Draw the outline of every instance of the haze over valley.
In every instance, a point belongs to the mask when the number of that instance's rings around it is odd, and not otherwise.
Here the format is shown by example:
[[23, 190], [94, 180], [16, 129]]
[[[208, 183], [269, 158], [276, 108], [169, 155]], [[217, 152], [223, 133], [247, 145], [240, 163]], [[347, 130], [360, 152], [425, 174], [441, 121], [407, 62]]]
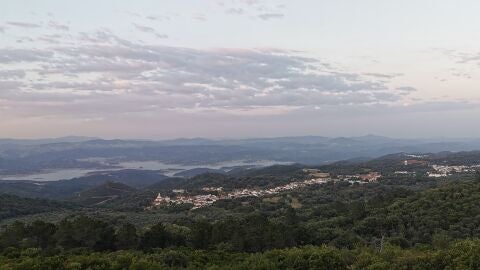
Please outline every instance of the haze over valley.
[[183, 171], [198, 168], [227, 171], [237, 168], [259, 167], [277, 164], [287, 164], [322, 165], [341, 160], [372, 159], [383, 155], [402, 152], [415, 153], [433, 153], [445, 151], [466, 151], [480, 149], [480, 139], [396, 139], [372, 135], [357, 137], [343, 137], [333, 138], [317, 136], [295, 137], [239, 139], [235, 140], [185, 139], [162, 141], [131, 140], [107, 140], [85, 137], [69, 137], [53, 139], [31, 140], [0, 139], [0, 180], [26, 180], [45, 181], [64, 180], [83, 176], [97, 172], [127, 169], [136, 169], [160, 171], [163, 175], [172, 176]]

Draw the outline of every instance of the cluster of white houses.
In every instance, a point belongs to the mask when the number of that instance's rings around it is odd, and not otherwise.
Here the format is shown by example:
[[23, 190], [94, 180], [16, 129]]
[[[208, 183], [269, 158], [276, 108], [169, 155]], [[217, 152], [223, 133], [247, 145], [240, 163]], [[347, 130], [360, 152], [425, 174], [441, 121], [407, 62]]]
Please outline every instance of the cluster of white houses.
[[[320, 178], [303, 181], [304, 182], [295, 182], [269, 189], [243, 189], [235, 190], [231, 192], [218, 195], [213, 194], [191, 195], [178, 195], [172, 198], [168, 196], [163, 196], [159, 193], [153, 204], [155, 206], [174, 204], [192, 204], [194, 209], [204, 207], [212, 204], [216, 201], [224, 199], [232, 199], [246, 197], [260, 197], [268, 195], [276, 194], [280, 192], [295, 189], [309, 185], [326, 183], [329, 179], [327, 178]], [[203, 191], [222, 191], [222, 188], [204, 188]]]
[[452, 174], [457, 173], [470, 173], [478, 171], [480, 169], [480, 165], [473, 165], [469, 166], [465, 165], [457, 165], [453, 166], [447, 165], [432, 165], [433, 172], [428, 172], [428, 176], [431, 177], [445, 177]]
[[[429, 162], [425, 160], [420, 160], [413, 159], [409, 160], [402, 161], [404, 166], [413, 165], [428, 166], [432, 169], [427, 172], [427, 176], [433, 178], [446, 177], [453, 174], [458, 173], [470, 173], [478, 171], [480, 169], [480, 165], [443, 165], [429, 164]], [[396, 171], [395, 174], [400, 175], [416, 175], [416, 171], [410, 171], [406, 170], [404, 171]]]
[[219, 200], [226, 199], [232, 199], [246, 197], [260, 197], [279, 193], [285, 191], [296, 189], [316, 184], [323, 184], [331, 180], [360, 181], [366, 182], [377, 181], [381, 175], [376, 172], [360, 175], [342, 176], [337, 179], [331, 179], [330, 174], [321, 172], [314, 169], [304, 169], [312, 178], [308, 180], [292, 182], [284, 185], [268, 189], [240, 189], [229, 192], [223, 192], [223, 187], [206, 187], [202, 188], [202, 191], [215, 193], [220, 195], [211, 194], [193, 195], [184, 194], [186, 192], [182, 189], [172, 190], [172, 192], [178, 194], [174, 197], [158, 195], [154, 201], [153, 206], [181, 204], [192, 204], [194, 209], [208, 206]]

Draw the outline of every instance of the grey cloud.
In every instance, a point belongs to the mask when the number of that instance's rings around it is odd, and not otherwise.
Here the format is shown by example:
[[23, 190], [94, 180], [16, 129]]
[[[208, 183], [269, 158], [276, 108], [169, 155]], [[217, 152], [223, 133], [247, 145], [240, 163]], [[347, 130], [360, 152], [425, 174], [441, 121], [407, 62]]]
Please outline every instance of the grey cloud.
[[[50, 74], [54, 73], [63, 74], [74, 74], [74, 75], [90, 73], [97, 73], [101, 74], [106, 73], [116, 73], [118, 77], [123, 77], [122, 74], [131, 75], [139, 74], [155, 68], [156, 66], [146, 62], [134, 62], [123, 59], [119, 60], [105, 59], [100, 59], [96, 57], [87, 61], [79, 62], [79, 63], [72, 59], [61, 61], [53, 61], [49, 63], [42, 63], [42, 69], [37, 71], [40, 74]], [[128, 76], [125, 78], [131, 78], [136, 76]]]
[[8, 63], [23, 62], [27, 62], [44, 61], [48, 59], [53, 56], [53, 52], [44, 50], [26, 49], [0, 48], [0, 63]]
[[14, 98], [20, 93], [22, 86], [24, 86], [23, 82], [19, 81], [5, 80], [1, 80], [0, 78], [0, 100], [5, 98], [5, 100]]
[[[240, 4], [248, 6], [253, 6], [261, 4], [261, 0], [231, 0], [230, 2], [234, 4]], [[221, 6], [227, 6], [225, 5], [229, 4], [224, 1], [217, 1], [217, 4]]]
[[100, 80], [95, 81], [75, 82], [56, 81], [45, 83], [35, 83], [31, 84], [31, 88], [38, 90], [64, 89], [70, 89], [78, 91], [78, 90], [97, 91], [111, 91], [115, 90], [115, 87], [107, 81], [103, 82]]
[[[380, 104], [373, 106], [367, 106], [363, 105], [357, 106], [348, 106], [349, 108], [345, 107], [345, 109], [340, 113], [346, 116], [358, 114], [359, 115], [378, 115], [379, 110], [384, 114], [389, 114], [396, 115], [408, 113], [433, 112], [438, 112], [466, 110], [477, 109], [479, 105], [478, 102], [474, 102], [462, 100], [454, 101], [436, 101], [420, 102], [409, 105], [395, 104]], [[336, 108], [330, 107], [326, 107], [325, 110], [333, 110]]]
[[453, 56], [457, 59], [457, 63], [466, 63], [475, 62], [480, 64], [480, 53], [465, 53], [461, 52], [456, 54]]
[[57, 44], [60, 43], [60, 39], [64, 37], [64, 36], [57, 34], [46, 34], [48, 35], [43, 35], [37, 38], [37, 40], [53, 44]]
[[157, 38], [164, 39], [168, 38], [169, 36], [165, 34], [160, 34], [156, 33], [155, 35]]
[[142, 17], [138, 12], [126, 11], [125, 12], [125, 13], [135, 17], [141, 18]]
[[258, 15], [258, 19], [259, 18], [263, 20], [277, 19], [285, 17], [284, 16], [284, 14], [278, 13], [265, 13]]
[[466, 64], [474, 62], [472, 63], [479, 65], [480, 65], [480, 52], [466, 52], [454, 50], [445, 49], [441, 48], [436, 48], [432, 50], [435, 52], [439, 52], [453, 59], [458, 64]]
[[155, 32], [155, 29], [151, 27], [147, 26], [140, 25], [135, 23], [133, 23], [133, 24], [137, 30], [148, 33], [152, 33]]
[[55, 21], [49, 21], [48, 24], [49, 27], [57, 30], [64, 31], [68, 31], [70, 30], [69, 26]]
[[14, 26], [24, 28], [40, 28], [41, 26], [40, 24], [25, 22], [13, 21], [9, 21], [5, 23], [12, 26]]
[[164, 34], [162, 34], [156, 33], [156, 30], [154, 28], [147, 26], [137, 24], [133, 23], [133, 24], [137, 30], [147, 33], [152, 34], [156, 37], [162, 39], [168, 38], [168, 35]]
[[17, 43], [34, 42], [34, 39], [33, 38], [24, 36], [25, 37], [21, 37], [16, 40]]
[[226, 13], [229, 14], [240, 15], [245, 14], [245, 10], [241, 8], [230, 8], [226, 10]]
[[106, 29], [92, 33], [82, 33], [78, 43], [66, 44], [51, 47], [47, 50], [24, 50], [0, 49], [0, 62], [28, 62], [35, 63], [36, 67], [28, 71], [43, 79], [32, 82], [28, 80], [23, 81], [22, 90], [14, 95], [3, 95], [4, 99], [14, 99], [25, 107], [42, 109], [51, 113], [76, 114], [85, 114], [98, 116], [105, 112], [104, 107], [120, 108], [124, 112], [153, 112], [163, 109], [212, 110], [231, 111], [265, 108], [296, 108], [332, 105], [367, 105], [395, 103], [405, 96], [406, 89], [391, 89], [387, 87], [385, 77], [380, 80], [359, 74], [337, 71], [329, 63], [292, 51], [276, 49], [217, 49], [203, 50], [187, 48], [149, 45], [123, 40]]
[[413, 92], [417, 91], [417, 89], [413, 87], [407, 86], [403, 86], [401, 87], [397, 87], [396, 90], [398, 90], [408, 92]]
[[277, 19], [283, 18], [285, 16], [282, 11], [286, 6], [282, 4], [276, 4], [270, 3], [266, 1], [256, 0], [232, 0], [230, 3], [218, 2], [219, 5], [223, 7], [226, 14], [233, 15], [249, 15], [250, 18], [255, 19], [260, 19], [266, 21], [266, 20]]
[[241, 2], [248, 5], [256, 5], [260, 3], [260, 0], [240, 0], [240, 2]]
[[145, 17], [147, 19], [153, 21], [166, 21], [173, 20], [171, 19], [177, 15], [171, 14], [162, 14], [160, 15], [149, 15]]
[[[458, 66], [458, 68], [450, 68], [449, 71], [452, 76], [459, 77], [467, 79], [472, 79], [473, 75], [470, 70], [465, 70], [460, 66], [468, 67], [469, 64], [477, 65], [475, 66], [480, 67], [480, 52], [473, 53], [471, 52], [465, 52], [454, 50], [439, 48], [434, 48], [433, 51], [435, 52], [439, 52], [444, 55], [448, 56], [449, 58], [453, 59]], [[438, 79], [443, 82], [447, 79]]]
[[375, 77], [379, 78], [392, 79], [396, 77], [398, 77], [404, 75], [399, 73], [391, 74], [375, 73], [363, 73], [364, 75], [369, 76]]
[[467, 79], [471, 79], [472, 77], [473, 76], [469, 73], [465, 72], [453, 72], [452, 75], [458, 77], [466, 78]]
[[25, 77], [26, 73], [22, 70], [0, 70], [0, 79], [13, 79], [11, 78], [17, 79]]
[[193, 15], [192, 13], [192, 18], [199, 21], [206, 21], [207, 19], [205, 15], [201, 13], [194, 13]]

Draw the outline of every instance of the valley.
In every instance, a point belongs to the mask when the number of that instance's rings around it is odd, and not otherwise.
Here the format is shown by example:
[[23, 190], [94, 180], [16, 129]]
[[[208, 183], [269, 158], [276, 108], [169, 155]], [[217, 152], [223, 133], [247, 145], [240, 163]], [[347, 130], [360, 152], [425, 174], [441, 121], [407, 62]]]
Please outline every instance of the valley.
[[[120, 260], [112, 254], [140, 252], [143, 259], [148, 254], [174, 255], [185, 261], [187, 265], [203, 268], [216, 264], [209, 257], [222, 252], [221, 264], [226, 265], [233, 255], [240, 260], [251, 260], [252, 256], [267, 256], [273, 252], [288, 254], [298, 251], [302, 254], [333, 254], [335, 264], [358, 266], [367, 252], [377, 260], [384, 260], [379, 249], [395, 250], [393, 265], [399, 257], [415, 261], [417, 257], [407, 257], [413, 252], [434, 260], [444, 252], [449, 252], [452, 245], [469, 244], [480, 235], [478, 227], [480, 188], [480, 151], [454, 152], [441, 151], [436, 153], [404, 152], [369, 158], [355, 158], [312, 165], [291, 162], [256, 159], [250, 156], [248, 160], [232, 160], [219, 163], [166, 163], [156, 160], [127, 161], [120, 158], [77, 157], [77, 161], [101, 164], [104, 168], [71, 178], [50, 181], [11, 179], [0, 182], [0, 261], [26, 260], [26, 255], [11, 255], [20, 250], [38, 250], [40, 258], [52, 259], [48, 252], [59, 250], [73, 260], [90, 260], [76, 250], [92, 250], [107, 262]], [[198, 252], [204, 252], [208, 258], [199, 261]]]
[[399, 139], [370, 135], [357, 137], [343, 137], [335, 138], [315, 136], [227, 140], [191, 139], [181, 139], [161, 141], [131, 140], [105, 140], [96, 138], [70, 137], [46, 140], [0, 140], [0, 180], [24, 180], [51, 181], [75, 178], [99, 171], [130, 169], [163, 170], [165, 174], [170, 176], [182, 171], [197, 168], [222, 169], [227, 170], [242, 166], [267, 166], [275, 164], [289, 164], [296, 163], [308, 165], [321, 165], [343, 160], [367, 160], [393, 153], [405, 152], [410, 153], [432, 153], [446, 151], [467, 151], [471, 149], [480, 149], [480, 139], [443, 140], [439, 139]]
[[[246, 161], [242, 160], [211, 164], [186, 165], [184, 164], [168, 164], [158, 161], [127, 161], [115, 163], [102, 161], [100, 164], [99, 168], [83, 169], [53, 169], [32, 174], [0, 175], [0, 180], [15, 181], [29, 180], [34, 181], [52, 181], [65, 180], [114, 171], [127, 170], [147, 170], [158, 171], [167, 176], [173, 176], [187, 173], [192, 170], [197, 170], [201, 169], [208, 170], [216, 170], [226, 172], [238, 168], [248, 168], [263, 167], [278, 164], [290, 164], [291, 162], [270, 161], [268, 160]], [[94, 159], [89, 159], [89, 161], [96, 160]]]

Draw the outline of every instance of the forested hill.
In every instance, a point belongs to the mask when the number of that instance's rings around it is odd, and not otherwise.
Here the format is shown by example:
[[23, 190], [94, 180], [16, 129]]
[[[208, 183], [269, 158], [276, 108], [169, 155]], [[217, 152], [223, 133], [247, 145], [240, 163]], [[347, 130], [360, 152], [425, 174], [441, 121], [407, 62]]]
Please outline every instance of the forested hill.
[[117, 198], [127, 196], [132, 193], [136, 192], [136, 189], [122, 183], [108, 181], [103, 184], [87, 190], [77, 193], [72, 200], [80, 204], [87, 205], [100, 205]]
[[[122, 219], [94, 218], [84, 216], [72, 217], [55, 224], [38, 221], [27, 224], [17, 222], [3, 228], [0, 234], [0, 263], [12, 267], [7, 269], [72, 269], [66, 266], [74, 265], [81, 269], [116, 269], [121, 264], [124, 269], [390, 269], [478, 269], [479, 240], [467, 240], [480, 238], [480, 206], [480, 179], [451, 183], [417, 193], [384, 185], [375, 184], [366, 186], [328, 184], [321, 189], [309, 188], [301, 192], [292, 192], [263, 201], [255, 200], [248, 201], [253, 212], [234, 202], [227, 202], [198, 212], [199, 216], [223, 207], [238, 214], [234, 216], [207, 220], [198, 217], [182, 218], [171, 223], [161, 222], [144, 228], [133, 225]], [[26, 200], [31, 203], [39, 203], [34, 200]]]
[[393, 239], [405, 242], [399, 242], [407, 245], [418, 243], [430, 243], [441, 237], [445, 239], [451, 239], [475, 237], [480, 237], [480, 179], [473, 182], [453, 183], [439, 188], [435, 188], [418, 194], [396, 200], [384, 208], [374, 209], [362, 220], [358, 222], [355, 228], [356, 232], [367, 237], [372, 237], [381, 235], [385, 235]]
[[[222, 243], [229, 246], [231, 250], [252, 252], [301, 245], [319, 245], [326, 244], [342, 248], [352, 248], [356, 246], [367, 246], [376, 239], [385, 238], [386, 242], [404, 247], [414, 247], [421, 244], [432, 245], [438, 240], [448, 241], [480, 237], [480, 180], [443, 184], [439, 187], [415, 193], [415, 192], [392, 186], [375, 184], [365, 186], [331, 183], [323, 185], [321, 189], [310, 187], [300, 191], [293, 191], [263, 199], [257, 198], [247, 198], [243, 200], [230, 200], [220, 201], [211, 207], [195, 211], [184, 209], [167, 209], [156, 212], [144, 211], [146, 217], [156, 213], [165, 221], [161, 223], [168, 228], [178, 228], [167, 232], [173, 234], [158, 242], [148, 243], [154, 247], [175, 246], [192, 246], [204, 249], [214, 248]], [[41, 212], [67, 207], [58, 203], [42, 200], [25, 199], [4, 195], [2, 199], [2, 211], [9, 209], [14, 210], [13, 214]], [[119, 223], [114, 217], [111, 224], [102, 222], [104, 229], [113, 228], [111, 238], [115, 238], [115, 227], [125, 223], [128, 219]], [[86, 242], [77, 247], [88, 247], [97, 240], [87, 241], [88, 232], [82, 237]], [[51, 244], [61, 245], [69, 239], [62, 240], [52, 235]], [[111, 242], [108, 249], [115, 249], [115, 244]], [[112, 217], [106, 216], [101, 218], [108, 221]], [[199, 232], [196, 237], [189, 232]], [[171, 217], [166, 219], [166, 213], [170, 213]], [[144, 231], [144, 227], [138, 227], [139, 231]], [[177, 214], [185, 211], [186, 216]], [[88, 223], [88, 219], [79, 219]], [[76, 220], [68, 220], [74, 224]], [[29, 235], [18, 236], [24, 238]]]
[[71, 269], [70, 263], [79, 269], [118, 269], [117, 264], [123, 263], [125, 269], [232, 269], [243, 264], [244, 269], [477, 269], [472, 264], [476, 255], [470, 250], [480, 251], [480, 246], [475, 239], [480, 238], [480, 178], [474, 171], [445, 178], [432, 178], [421, 174], [408, 176], [391, 174], [381, 178], [377, 182], [329, 181], [265, 196], [228, 199], [219, 200], [207, 207], [194, 209], [187, 205], [166, 205], [146, 209], [158, 192], [172, 192], [176, 188], [187, 189], [189, 193], [201, 192], [203, 187], [220, 186], [230, 189], [249, 187], [266, 188], [309, 177], [308, 173], [299, 166], [292, 165], [237, 172], [233, 175], [207, 173], [190, 178], [167, 178], [140, 190], [135, 190], [124, 184], [108, 182], [79, 193], [86, 198], [87, 207], [77, 207], [69, 203], [37, 199], [27, 199], [9, 195], [0, 196], [0, 217], [6, 221], [0, 230], [0, 262], [13, 267], [5, 269]]
[[73, 203], [53, 201], [44, 199], [40, 199], [24, 198], [13, 195], [4, 194], [0, 194], [0, 221], [7, 218], [32, 214], [55, 211], [60, 210], [73, 209], [76, 207]]
[[12, 194], [24, 197], [42, 198], [60, 200], [67, 200], [79, 193], [102, 185], [106, 182], [112, 182], [121, 183], [132, 187], [138, 189], [144, 188], [169, 177], [162, 174], [158, 171], [140, 170], [120, 170], [118, 171], [107, 171], [68, 180], [40, 182], [36, 181], [0, 181], [0, 193], [5, 193]]
[[[401, 152], [387, 155], [372, 159], [356, 159], [340, 161], [318, 167], [318, 168], [331, 172], [351, 173], [367, 168], [375, 171], [392, 172], [399, 170], [404, 170], [408, 168], [412, 169], [414, 167], [425, 168], [432, 164], [441, 165], [448, 165], [452, 166], [459, 165], [465, 165], [467, 166], [480, 164], [480, 151], [464, 151], [462, 152], [449, 152], [427, 153], [411, 153]], [[404, 162], [410, 160], [417, 161], [417, 163], [408, 165], [408, 167], [404, 165]]]

